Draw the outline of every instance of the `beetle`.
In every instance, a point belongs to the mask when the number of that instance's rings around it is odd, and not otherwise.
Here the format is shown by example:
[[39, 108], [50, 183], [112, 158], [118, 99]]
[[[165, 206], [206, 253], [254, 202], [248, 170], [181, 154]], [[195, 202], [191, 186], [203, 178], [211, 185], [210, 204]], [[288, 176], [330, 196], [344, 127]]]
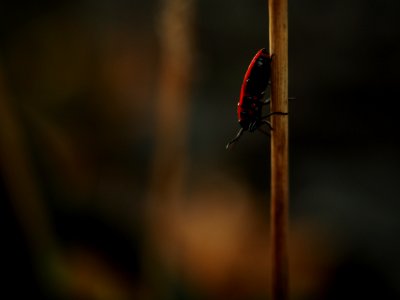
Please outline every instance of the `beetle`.
[[266, 125], [272, 130], [272, 126], [270, 122], [266, 120], [269, 116], [278, 114], [281, 115], [285, 115], [288, 113], [278, 112], [271, 112], [264, 116], [262, 116], [262, 107], [270, 102], [270, 98], [263, 100], [267, 88], [269, 84], [271, 73], [271, 67], [272, 57], [265, 48], [261, 48], [256, 54], [251, 61], [245, 74], [241, 88], [237, 111], [237, 115], [240, 128], [235, 138], [234, 138], [226, 145], [226, 149], [228, 149], [239, 140], [244, 131], [254, 132], [256, 129], [266, 134], [269, 134], [259, 127]]

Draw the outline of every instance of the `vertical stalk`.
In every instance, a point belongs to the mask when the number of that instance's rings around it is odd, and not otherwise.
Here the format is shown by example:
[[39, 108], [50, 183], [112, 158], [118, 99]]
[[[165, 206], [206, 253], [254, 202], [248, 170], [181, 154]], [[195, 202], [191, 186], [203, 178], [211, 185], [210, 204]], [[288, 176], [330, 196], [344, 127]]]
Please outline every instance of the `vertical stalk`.
[[[274, 115], [272, 118], [272, 124], [273, 128], [271, 140], [271, 237], [271, 291], [273, 300], [286, 300], [289, 296], [288, 251], [288, 217], [289, 199], [288, 176], [288, 115]], [[276, 112], [288, 112], [288, 41], [287, 0], [269, 0], [269, 25], [270, 53], [273, 54], [271, 81], [271, 111]]]
[[[190, 103], [190, 96], [194, 61], [193, 54], [193, 20], [195, 12], [195, 0], [160, 0], [160, 14], [158, 20], [160, 55], [159, 75], [157, 84], [156, 103], [154, 114], [155, 123], [154, 142], [154, 154], [150, 174], [148, 197], [148, 213], [147, 220], [149, 228], [149, 238], [146, 253], [148, 279], [153, 288], [155, 298], [170, 299], [175, 293], [174, 282], [179, 273], [178, 267], [181, 253], [169, 253], [169, 262], [161, 262], [160, 253], [152, 252], [160, 247], [160, 243], [169, 243], [172, 236], [170, 226], [175, 223], [173, 217], [178, 213], [184, 200], [184, 191], [186, 171], [188, 158], [187, 153], [187, 134]], [[159, 275], [153, 271], [158, 270]], [[165, 268], [171, 268], [168, 272]]]
[[175, 201], [181, 197], [185, 173], [187, 133], [187, 125], [189, 105], [189, 100], [192, 77], [193, 48], [192, 37], [192, 22], [194, 11], [194, 1], [182, 0], [163, 0], [162, 13], [160, 17], [160, 39], [161, 57], [157, 101], [155, 116], [155, 148], [151, 188], [154, 198], [165, 199], [164, 202]]

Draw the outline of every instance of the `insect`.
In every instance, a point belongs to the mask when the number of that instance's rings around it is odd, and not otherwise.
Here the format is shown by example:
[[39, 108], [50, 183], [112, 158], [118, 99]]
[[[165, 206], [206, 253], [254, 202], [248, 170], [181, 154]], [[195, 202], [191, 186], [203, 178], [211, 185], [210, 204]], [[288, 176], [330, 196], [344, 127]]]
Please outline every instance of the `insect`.
[[237, 110], [238, 120], [240, 128], [235, 138], [234, 138], [226, 145], [226, 149], [228, 149], [239, 140], [244, 131], [253, 132], [257, 130], [269, 135], [269, 133], [263, 130], [260, 126], [267, 125], [271, 131], [272, 130], [272, 126], [270, 122], [266, 120], [269, 116], [278, 114], [281, 115], [285, 115], [288, 113], [278, 112], [271, 112], [262, 117], [262, 108], [270, 102], [270, 99], [263, 100], [267, 88], [269, 83], [271, 72], [271, 65], [272, 57], [264, 48], [258, 51], [250, 63], [248, 68], [245, 74], [241, 88]]

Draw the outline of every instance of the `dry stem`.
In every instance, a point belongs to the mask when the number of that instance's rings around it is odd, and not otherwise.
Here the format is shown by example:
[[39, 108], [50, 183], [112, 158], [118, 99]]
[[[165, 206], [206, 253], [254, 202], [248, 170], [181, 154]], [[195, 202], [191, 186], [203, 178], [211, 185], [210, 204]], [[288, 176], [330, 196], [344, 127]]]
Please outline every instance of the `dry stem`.
[[[272, 117], [273, 130], [271, 140], [271, 242], [272, 246], [271, 257], [271, 291], [273, 300], [284, 300], [288, 299], [289, 290], [288, 257], [288, 216], [289, 198], [288, 175], [288, 115], [276, 115]], [[270, 53], [273, 54], [271, 81], [271, 111], [288, 112], [288, 45], [287, 0], [269, 0], [269, 9]]]
[[192, 76], [192, 23], [194, 6], [193, 1], [179, 0], [164, 0], [162, 10], [160, 26], [160, 37], [161, 59], [159, 83], [155, 116], [156, 121], [155, 148], [151, 184], [151, 198], [163, 199], [167, 202], [176, 200], [182, 196], [183, 185], [185, 174], [185, 163], [187, 159], [186, 151], [187, 137], [187, 122], [188, 116], [190, 87]]

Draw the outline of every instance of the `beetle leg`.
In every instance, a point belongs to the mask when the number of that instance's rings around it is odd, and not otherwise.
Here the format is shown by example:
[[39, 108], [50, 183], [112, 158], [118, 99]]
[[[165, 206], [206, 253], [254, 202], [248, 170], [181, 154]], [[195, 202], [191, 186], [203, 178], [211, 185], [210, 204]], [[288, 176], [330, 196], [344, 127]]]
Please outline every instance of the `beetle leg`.
[[257, 122], [255, 121], [249, 124], [249, 129], [247, 129], [251, 132], [255, 132], [253, 131], [256, 130], [258, 126]]
[[244, 130], [245, 129], [241, 128], [240, 129], [235, 137], [235, 138], [228, 142], [227, 146], [226, 144], [226, 149], [229, 150], [233, 144], [237, 142], [241, 136], [243, 134]]
[[263, 120], [271, 116], [272, 115], [288, 115], [288, 113], [282, 112], [271, 112], [266, 115], [262, 117], [262, 121]]
[[[270, 133], [265, 130], [261, 128], [258, 128], [259, 131], [268, 136], [271, 136]], [[271, 129], [272, 131], [272, 126]]]
[[266, 105], [270, 103], [271, 99], [270, 97], [266, 99], [267, 100], [262, 101], [262, 105]]
[[273, 131], [273, 128], [270, 122], [266, 120], [262, 120], [262, 124], [265, 125], [267, 125], [271, 131], [272, 129]]

